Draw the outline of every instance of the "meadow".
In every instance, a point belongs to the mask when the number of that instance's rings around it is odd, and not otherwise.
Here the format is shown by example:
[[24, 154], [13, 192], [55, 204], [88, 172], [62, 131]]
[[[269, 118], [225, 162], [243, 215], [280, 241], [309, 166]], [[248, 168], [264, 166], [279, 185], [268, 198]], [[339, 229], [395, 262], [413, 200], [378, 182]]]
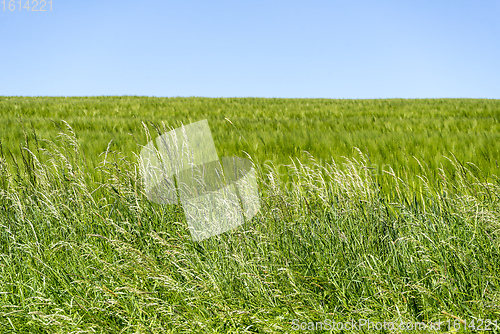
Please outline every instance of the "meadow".
[[110, 150], [119, 150], [131, 161], [139, 150], [138, 146], [146, 143], [143, 121], [151, 128], [151, 123], [159, 125], [163, 122], [170, 128], [204, 119], [208, 120], [219, 156], [241, 155], [246, 152], [261, 165], [272, 163], [283, 169], [295, 158], [307, 161], [307, 152], [321, 162], [342, 161], [343, 157], [357, 157], [357, 147], [368, 157], [370, 166], [379, 177], [390, 167], [402, 175], [420, 173], [420, 167], [413, 157], [428, 165], [432, 177], [437, 177], [437, 168], [451, 166], [446, 158], [453, 154], [461, 161], [474, 163], [487, 175], [498, 172], [500, 156], [500, 101], [479, 99], [356, 100], [305, 99], [217, 98], [159, 98], [126, 96], [122, 97], [0, 97], [0, 133], [3, 147], [12, 151], [14, 156], [20, 158], [20, 144], [25, 141], [23, 132], [32, 133], [32, 127], [40, 138], [54, 140], [63, 127], [62, 120], [67, 121], [76, 133], [82, 150], [88, 158], [89, 170], [93, 170], [100, 161], [97, 157], [106, 150], [111, 139]]
[[[159, 333], [200, 332], [237, 333], [294, 332], [294, 323], [322, 325], [326, 319], [338, 321], [359, 320], [430, 323], [442, 320], [441, 333], [454, 326], [464, 333], [486, 326], [486, 319], [500, 323], [500, 186], [498, 161], [500, 157], [500, 101], [461, 99], [384, 100], [155, 98], [130, 96], [126, 97], [0, 97], [0, 332]], [[254, 219], [227, 233], [199, 242], [192, 242], [181, 205], [159, 205], [146, 200], [141, 172], [135, 156], [163, 121], [167, 127], [175, 127], [207, 118], [219, 156], [250, 156], [257, 171], [262, 208]]]

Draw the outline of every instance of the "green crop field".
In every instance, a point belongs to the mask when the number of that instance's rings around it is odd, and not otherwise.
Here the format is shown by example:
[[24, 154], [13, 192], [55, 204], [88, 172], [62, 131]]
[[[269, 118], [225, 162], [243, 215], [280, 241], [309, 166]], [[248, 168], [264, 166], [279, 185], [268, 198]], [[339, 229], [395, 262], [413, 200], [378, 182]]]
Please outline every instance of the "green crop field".
[[[440, 333], [455, 327], [465, 332], [487, 326], [500, 333], [500, 286], [500, 100], [471, 99], [361, 100], [230, 98], [158, 98], [129, 96], [123, 97], [0, 97], [0, 332], [159, 333], [197, 332], [238, 333], [292, 332], [308, 328], [328, 332], [331, 322], [359, 321], [431, 324], [441, 321]], [[151, 135], [207, 118], [219, 156], [250, 157], [256, 167], [262, 207], [256, 217], [231, 231], [200, 242], [192, 242], [181, 205], [158, 205], [145, 198], [142, 176], [136, 157]], [[365, 324], [358, 332], [379, 332]]]
[[500, 156], [500, 100], [447, 99], [435, 100], [430, 99], [412, 100], [397, 99], [385, 100], [273, 99], [245, 98], [241, 99], [118, 97], [25, 98], [21, 97], [0, 97], [0, 129], [2, 144], [16, 156], [20, 154], [19, 146], [24, 142], [23, 127], [31, 135], [31, 123], [39, 138], [55, 140], [64, 119], [69, 123], [77, 135], [82, 152], [87, 156], [90, 171], [101, 161], [98, 157], [113, 139], [110, 149], [120, 151], [131, 160], [141, 150], [137, 145], [146, 143], [142, 122], [159, 124], [163, 121], [167, 127], [175, 127], [204, 119], [208, 120], [219, 156], [241, 155], [245, 151], [262, 164], [272, 162], [278, 165], [290, 164], [292, 158], [306, 159], [308, 152], [320, 162], [343, 161], [343, 157], [358, 157], [356, 147], [369, 157], [369, 164], [379, 176], [390, 167], [399, 172], [420, 173], [420, 166], [413, 157], [428, 165], [430, 174], [437, 177], [437, 169], [448, 162], [443, 156], [451, 157], [450, 151], [461, 161], [474, 163], [486, 174], [497, 173]]

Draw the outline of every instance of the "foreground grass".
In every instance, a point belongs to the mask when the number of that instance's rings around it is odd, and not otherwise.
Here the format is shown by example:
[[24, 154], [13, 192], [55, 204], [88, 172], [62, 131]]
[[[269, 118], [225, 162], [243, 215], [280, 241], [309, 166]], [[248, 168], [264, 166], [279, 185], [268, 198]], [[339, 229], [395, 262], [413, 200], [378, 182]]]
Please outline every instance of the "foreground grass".
[[292, 320], [309, 321], [367, 319], [374, 321], [445, 321], [500, 318], [500, 182], [493, 176], [493, 183], [478, 179], [474, 166], [451, 159], [452, 171], [438, 170], [440, 177], [431, 181], [425, 177], [432, 172], [423, 167], [418, 177], [399, 178], [392, 173], [391, 193], [386, 193], [367, 167], [369, 163], [363, 154], [345, 162], [342, 168], [333, 161], [319, 165], [312, 160], [301, 163], [298, 159], [286, 169], [291, 181], [284, 184], [273, 168], [258, 168], [262, 205], [261, 211], [252, 221], [228, 233], [197, 243], [191, 241], [181, 206], [155, 205], [145, 198], [139, 166], [115, 152], [107, 152], [94, 172], [104, 181], [100, 184], [89, 182], [84, 157], [71, 130], [62, 133], [57, 144], [48, 142], [46, 151], [30, 150], [17, 168], [9, 166], [5, 156], [0, 159], [0, 332], [142, 332], [146, 333], [185, 332], [292, 332]]

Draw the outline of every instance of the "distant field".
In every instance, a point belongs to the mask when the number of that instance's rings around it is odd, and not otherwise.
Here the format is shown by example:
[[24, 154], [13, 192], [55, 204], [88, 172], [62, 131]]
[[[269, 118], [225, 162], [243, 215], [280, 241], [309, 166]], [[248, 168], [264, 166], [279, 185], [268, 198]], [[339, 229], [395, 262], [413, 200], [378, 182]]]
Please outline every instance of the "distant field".
[[487, 175], [498, 174], [500, 155], [500, 100], [472, 99], [437, 99], [341, 100], [319, 99], [197, 98], [102, 97], [0, 97], [0, 137], [4, 149], [12, 150], [15, 156], [19, 156], [19, 145], [24, 142], [23, 125], [30, 134], [32, 124], [39, 138], [54, 139], [59, 131], [56, 124], [63, 127], [61, 120], [67, 121], [74, 129], [91, 168], [103, 160], [99, 156], [113, 139], [111, 150], [118, 150], [130, 158], [141, 150], [136, 144], [146, 144], [146, 138], [141, 122], [165, 123], [169, 127], [176, 127], [207, 118], [220, 156], [242, 155], [244, 150], [262, 164], [271, 161], [277, 165], [290, 163], [290, 157], [307, 160], [303, 150], [311, 153], [318, 162], [329, 162], [333, 158], [339, 163], [344, 162], [343, 156], [359, 158], [356, 147], [366, 154], [373, 173], [379, 176], [391, 167], [399, 173], [420, 174], [421, 170], [413, 155], [428, 166], [431, 178], [437, 177], [437, 167], [450, 165], [443, 156], [451, 157], [451, 152], [462, 162], [473, 162]]
[[[376, 330], [365, 322], [404, 324], [409, 333], [435, 333], [426, 326], [441, 322], [441, 332], [500, 331], [500, 183], [498, 166], [500, 143], [500, 100], [342, 100], [155, 98], [133, 97], [52, 98], [0, 97], [0, 333], [289, 333], [305, 329], [330, 332], [332, 322], [366, 324], [354, 333], [400, 333], [398, 329]], [[142, 171], [133, 157], [147, 141], [141, 122], [147, 123], [151, 132], [159, 121], [173, 127], [207, 118], [220, 157], [249, 153], [255, 163], [261, 208], [255, 217], [232, 230], [199, 242], [191, 240], [182, 204], [156, 205], [145, 196]], [[319, 163], [299, 164], [295, 157], [307, 163], [307, 150]], [[99, 156], [113, 139], [108, 154]], [[205, 214], [217, 213], [204, 206]], [[62, 119], [75, 130], [75, 137]], [[382, 173], [393, 167], [395, 174]]]

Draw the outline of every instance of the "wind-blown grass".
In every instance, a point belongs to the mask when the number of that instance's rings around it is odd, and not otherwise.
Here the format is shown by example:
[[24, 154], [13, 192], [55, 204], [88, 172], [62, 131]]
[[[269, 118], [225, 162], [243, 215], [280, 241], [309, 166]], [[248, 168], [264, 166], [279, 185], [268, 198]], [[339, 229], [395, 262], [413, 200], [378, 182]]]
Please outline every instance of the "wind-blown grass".
[[383, 192], [381, 184], [373, 176], [362, 153], [355, 159], [344, 160], [342, 169], [335, 160], [317, 165], [313, 158], [305, 162], [296, 159], [287, 167], [288, 183], [278, 176], [274, 168], [257, 166], [262, 208], [253, 220], [230, 232], [196, 243], [191, 241], [181, 206], [158, 205], [146, 200], [140, 167], [114, 150], [105, 151], [95, 172], [103, 182], [90, 182], [85, 158], [69, 125], [56, 143], [46, 142], [46, 149], [36, 150], [41, 145], [28, 143], [19, 166], [11, 168], [5, 156], [0, 157], [0, 331], [29, 332], [141, 332], [147, 333], [190, 332], [290, 332], [292, 320], [309, 321], [364, 319], [375, 321], [417, 321], [498, 319], [500, 314], [500, 182], [494, 177], [493, 183], [478, 179], [474, 167], [450, 158], [453, 170], [440, 169], [438, 180], [427, 180], [425, 174], [431, 172], [423, 168], [421, 177], [392, 175], [389, 193]]
[[122, 152], [131, 161], [138, 145], [146, 142], [142, 122], [165, 123], [175, 128], [204, 119], [208, 121], [219, 156], [243, 156], [243, 151], [251, 155], [260, 165], [273, 162], [281, 174], [286, 174], [286, 168], [279, 165], [290, 163], [290, 157], [307, 160], [306, 150], [322, 163], [333, 157], [357, 158], [357, 153], [353, 148], [358, 147], [366, 156], [376, 179], [382, 179], [390, 166], [398, 176], [419, 174], [420, 168], [413, 155], [426, 165], [429, 179], [438, 179], [437, 171], [442, 165], [446, 168], [453, 168], [443, 156], [449, 156], [452, 151], [459, 160], [474, 162], [486, 176], [499, 173], [500, 149], [500, 100], [488, 99], [374, 99], [368, 100], [229, 98], [166, 98], [127, 96], [73, 97], [0, 97], [0, 139], [10, 162], [10, 152], [20, 160], [19, 144], [24, 138], [23, 131], [32, 132], [31, 126], [41, 138], [54, 140], [63, 127], [62, 118], [71, 124], [77, 134], [81, 150], [87, 155], [90, 175], [96, 179], [99, 175], [93, 172], [99, 162], [96, 157], [110, 145], [110, 149]]

